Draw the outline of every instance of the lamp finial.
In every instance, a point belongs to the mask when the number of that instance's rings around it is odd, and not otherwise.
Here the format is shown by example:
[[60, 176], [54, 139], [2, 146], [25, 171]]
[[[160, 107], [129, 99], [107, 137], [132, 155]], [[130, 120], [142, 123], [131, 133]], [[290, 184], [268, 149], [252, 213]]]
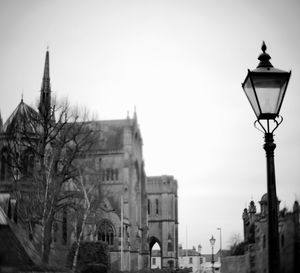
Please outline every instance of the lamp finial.
[[262, 67], [266, 68], [270, 68], [274, 66], [270, 63], [270, 60], [271, 58], [269, 54], [265, 52], [267, 48], [265, 43], [264, 40], [261, 48], [263, 52], [264, 53], [261, 53], [259, 57], [258, 58], [258, 59], [260, 62], [257, 67], [258, 68]]
[[262, 50], [264, 54], [267, 48], [265, 42], [263, 41], [261, 49], [262, 49]]

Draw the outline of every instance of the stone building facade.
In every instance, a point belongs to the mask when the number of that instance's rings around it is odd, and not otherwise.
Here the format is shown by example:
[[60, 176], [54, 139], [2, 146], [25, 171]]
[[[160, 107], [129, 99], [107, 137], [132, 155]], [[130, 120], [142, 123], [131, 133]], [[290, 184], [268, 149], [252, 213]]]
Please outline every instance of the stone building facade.
[[[268, 273], [268, 232], [267, 219], [268, 207], [267, 194], [264, 194], [259, 202], [260, 206], [260, 211], [258, 214], [254, 201], [250, 202], [249, 207], [244, 209], [243, 216], [245, 254], [241, 256], [236, 256], [224, 257], [222, 261], [222, 272], [247, 272]], [[292, 211], [287, 211], [287, 209], [279, 210], [279, 226], [278, 226], [280, 246], [280, 272], [289, 273], [300, 272], [300, 214], [299, 203], [295, 200]], [[233, 268], [239, 268], [239, 271], [233, 271]]]
[[171, 176], [163, 175], [165, 176], [159, 176], [147, 177], [147, 181], [148, 209], [149, 240], [150, 251], [156, 243], [159, 245], [161, 252], [161, 268], [178, 268], [178, 210], [177, 181]]
[[85, 179], [94, 189], [94, 203], [84, 231], [84, 240], [99, 240], [106, 241], [109, 245], [111, 256], [111, 264], [113, 268], [129, 271], [143, 268], [148, 266], [149, 260], [149, 252], [147, 240], [148, 234], [146, 181], [142, 151], [142, 138], [137, 121], [136, 114], [133, 119], [128, 118], [123, 120], [95, 121], [92, 126], [97, 130], [101, 130], [101, 138], [95, 150], [84, 159], [80, 161], [85, 171]]
[[[111, 268], [123, 271], [134, 271], [144, 268], [150, 267], [150, 255], [153, 239], [156, 238], [163, 250], [163, 267], [177, 266], [178, 223], [177, 202], [177, 181], [171, 176], [154, 177], [146, 178], [143, 155], [143, 141], [139, 127], [136, 112], [133, 116], [118, 120], [91, 121], [86, 124], [95, 131], [99, 131], [99, 137], [94, 149], [83, 157], [77, 160], [78, 167], [83, 171], [82, 176], [88, 189], [92, 189], [92, 205], [83, 233], [83, 240], [90, 241], [104, 241], [109, 245]], [[30, 107], [22, 100], [13, 113], [4, 124], [0, 116], [0, 204], [6, 213], [15, 205], [12, 174], [7, 165], [7, 155], [4, 145], [8, 130], [21, 120], [26, 120], [27, 114], [41, 115], [50, 107], [51, 95], [49, 63], [49, 54], [47, 50], [39, 106], [39, 112]], [[56, 214], [56, 221], [53, 226], [53, 232], [52, 250], [50, 261], [61, 263], [78, 235], [79, 227], [79, 220], [70, 210], [66, 209]], [[21, 177], [19, 182], [30, 192], [30, 184]], [[26, 162], [33, 168], [33, 159], [27, 158]], [[70, 182], [69, 190], [75, 190]]]

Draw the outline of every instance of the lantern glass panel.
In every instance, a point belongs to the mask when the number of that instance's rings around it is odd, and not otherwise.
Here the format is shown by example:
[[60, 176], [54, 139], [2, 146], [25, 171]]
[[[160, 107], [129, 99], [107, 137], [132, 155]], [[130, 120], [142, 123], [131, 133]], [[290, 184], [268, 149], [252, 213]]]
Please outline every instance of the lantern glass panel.
[[250, 74], [249, 73], [244, 83], [243, 88], [248, 99], [257, 117], [259, 117], [260, 113], [260, 111], [257, 99], [255, 93], [255, 91], [252, 85]]
[[266, 74], [260, 75], [255, 74], [252, 78], [254, 87], [256, 92], [259, 105], [261, 110], [261, 114], [273, 114], [278, 115], [287, 83], [286, 76], [274, 75], [274, 76]]

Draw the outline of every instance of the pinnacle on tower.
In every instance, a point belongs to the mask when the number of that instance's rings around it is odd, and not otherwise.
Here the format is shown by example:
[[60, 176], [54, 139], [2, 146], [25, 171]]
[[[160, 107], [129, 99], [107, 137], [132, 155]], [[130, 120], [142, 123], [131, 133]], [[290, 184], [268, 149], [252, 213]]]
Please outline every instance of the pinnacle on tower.
[[0, 113], [0, 132], [4, 131], [3, 130], [3, 122], [1, 112]]
[[134, 120], [137, 120], [137, 116], [136, 107], [134, 104], [134, 115], [133, 116]]
[[50, 109], [51, 105], [51, 88], [50, 84], [49, 65], [49, 52], [47, 48], [46, 55], [44, 69], [44, 73], [42, 83], [40, 94], [40, 99], [39, 108], [40, 114], [44, 115], [49, 114]]

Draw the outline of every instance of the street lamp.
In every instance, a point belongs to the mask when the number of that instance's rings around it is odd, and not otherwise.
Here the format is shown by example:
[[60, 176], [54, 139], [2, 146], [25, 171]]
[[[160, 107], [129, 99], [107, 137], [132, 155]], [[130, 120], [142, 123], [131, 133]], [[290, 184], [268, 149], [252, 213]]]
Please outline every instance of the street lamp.
[[211, 264], [212, 262], [212, 272], [214, 273], [214, 252], [213, 248], [214, 250], [214, 245], [216, 240], [213, 236], [213, 234], [210, 240], [209, 240], [212, 247], [212, 259]]
[[200, 273], [202, 272], [202, 262], [201, 251], [202, 247], [200, 243], [198, 246], [198, 251], [200, 258], [200, 262], [199, 260], [200, 263], [200, 267], [199, 265], [200, 269]]
[[220, 231], [220, 264], [222, 261], [222, 230], [220, 227], [216, 229]]
[[271, 57], [266, 52], [266, 46], [263, 41], [262, 49], [263, 53], [258, 58], [260, 62], [256, 69], [250, 71], [249, 69], [245, 81], [241, 84], [249, 101], [254, 111], [257, 118], [254, 124], [256, 128], [264, 133], [265, 143], [263, 147], [266, 152], [267, 174], [268, 213], [268, 257], [269, 273], [279, 272], [280, 268], [280, 264], [278, 228], [278, 205], [276, 193], [275, 168], [274, 163], [274, 150], [276, 147], [273, 137], [273, 133], [284, 119], [279, 114], [291, 73], [273, 67], [270, 61]]

